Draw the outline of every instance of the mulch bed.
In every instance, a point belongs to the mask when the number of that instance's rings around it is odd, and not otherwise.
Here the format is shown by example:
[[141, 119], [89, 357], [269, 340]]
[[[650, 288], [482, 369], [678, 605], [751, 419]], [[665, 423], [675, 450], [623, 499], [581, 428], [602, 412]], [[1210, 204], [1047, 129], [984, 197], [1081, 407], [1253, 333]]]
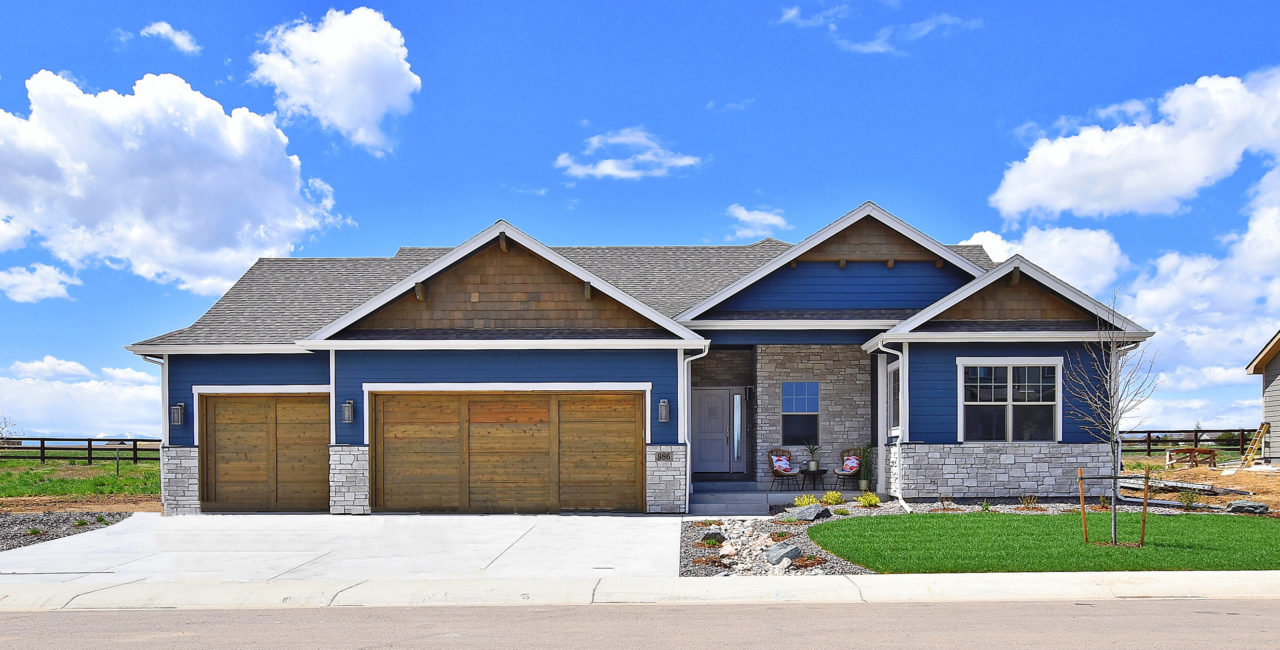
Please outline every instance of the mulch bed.
[[790, 538], [794, 536], [794, 534], [786, 531], [777, 531], [770, 534], [771, 538], [774, 542], [780, 542]]
[[715, 527], [722, 526], [723, 522], [720, 520], [703, 520], [701, 521], [696, 521], [691, 523], [692, 526], [699, 527]]
[[[42, 513], [0, 513], [0, 551], [16, 548], [106, 527], [129, 517], [132, 513], [110, 512], [46, 512]], [[83, 521], [83, 525], [75, 525]]]
[[827, 559], [821, 556], [815, 555], [807, 555], [793, 561], [791, 566], [803, 569], [816, 567], [827, 563]]

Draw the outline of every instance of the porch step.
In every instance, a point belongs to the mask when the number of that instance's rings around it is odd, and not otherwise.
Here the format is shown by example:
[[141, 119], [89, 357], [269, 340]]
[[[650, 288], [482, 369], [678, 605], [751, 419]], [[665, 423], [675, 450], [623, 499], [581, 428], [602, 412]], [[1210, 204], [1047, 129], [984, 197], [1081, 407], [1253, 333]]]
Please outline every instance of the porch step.
[[700, 493], [695, 491], [690, 496], [690, 503], [767, 503], [767, 494], [758, 492], [704, 492]]
[[754, 492], [758, 490], [758, 484], [753, 481], [694, 481], [693, 486], [694, 492]]
[[769, 507], [766, 503], [754, 504], [738, 504], [704, 503], [700, 504], [690, 503], [688, 514], [700, 516], [757, 516], [769, 514]]
[[[769, 510], [768, 495], [764, 493], [755, 491], [714, 491], [708, 490], [698, 491], [695, 486], [695, 491], [690, 494], [689, 514], [698, 515], [716, 515], [720, 516], [737, 515], [767, 515]], [[754, 487], [754, 482], [747, 485]]]

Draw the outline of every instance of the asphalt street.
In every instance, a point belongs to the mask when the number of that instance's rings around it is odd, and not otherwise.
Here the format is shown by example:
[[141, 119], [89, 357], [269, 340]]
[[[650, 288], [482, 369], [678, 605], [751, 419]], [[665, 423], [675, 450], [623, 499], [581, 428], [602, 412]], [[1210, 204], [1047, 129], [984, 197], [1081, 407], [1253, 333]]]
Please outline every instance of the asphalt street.
[[1029, 647], [1274, 648], [1280, 640], [1280, 600], [1143, 600], [1100, 602], [983, 602], [908, 604], [790, 605], [630, 605], [374, 608], [370, 607], [250, 610], [140, 610], [17, 612], [0, 614], [0, 648], [155, 648], [168, 647], [379, 648], [383, 647], [554, 648], [815, 647], [941, 648], [956, 647], [1015, 648]]

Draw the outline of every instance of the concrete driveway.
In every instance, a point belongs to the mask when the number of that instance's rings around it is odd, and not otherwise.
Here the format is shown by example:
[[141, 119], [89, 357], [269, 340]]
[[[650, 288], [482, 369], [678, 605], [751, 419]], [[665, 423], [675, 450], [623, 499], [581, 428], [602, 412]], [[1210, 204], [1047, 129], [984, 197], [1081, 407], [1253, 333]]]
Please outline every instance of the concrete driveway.
[[154, 513], [139, 513], [114, 526], [0, 553], [0, 582], [118, 582], [134, 580], [152, 582], [202, 581], [247, 582], [318, 580], [416, 580], [462, 578], [677, 577], [680, 517], [632, 515], [390, 515], [356, 516], [247, 514], [164, 517]]

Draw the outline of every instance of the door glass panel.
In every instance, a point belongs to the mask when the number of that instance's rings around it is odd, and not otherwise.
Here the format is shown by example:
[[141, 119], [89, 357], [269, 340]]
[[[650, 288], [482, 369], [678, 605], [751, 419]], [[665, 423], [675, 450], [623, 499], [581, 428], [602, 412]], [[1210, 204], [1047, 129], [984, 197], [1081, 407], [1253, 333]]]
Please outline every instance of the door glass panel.
[[742, 436], [742, 422], [743, 418], [742, 407], [742, 396], [739, 394], [734, 394], [732, 399], [733, 401], [733, 428], [732, 432], [733, 448], [733, 456], [734, 460], [742, 460], [741, 440]]

